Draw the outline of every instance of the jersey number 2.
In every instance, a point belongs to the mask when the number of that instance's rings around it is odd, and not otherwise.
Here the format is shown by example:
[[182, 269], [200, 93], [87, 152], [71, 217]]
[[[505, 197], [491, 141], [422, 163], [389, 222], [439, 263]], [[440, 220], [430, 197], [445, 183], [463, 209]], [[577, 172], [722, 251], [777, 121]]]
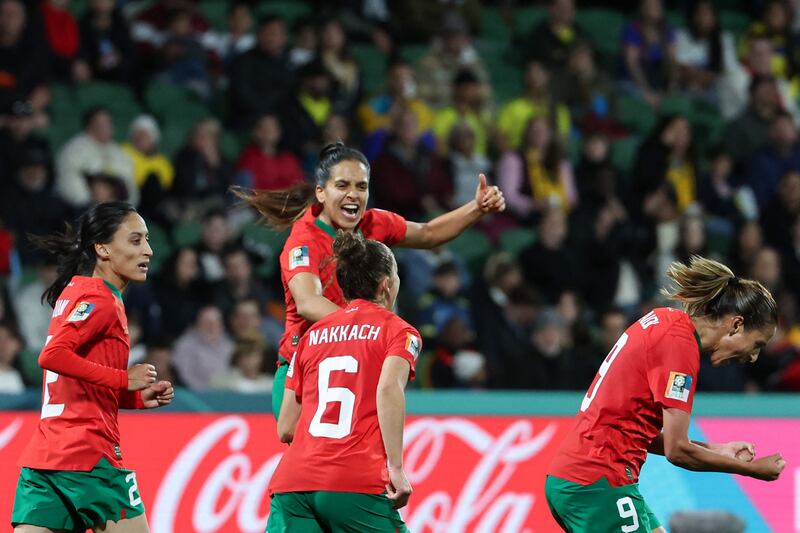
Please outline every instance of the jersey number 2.
[[[56, 373], [48, 370], [45, 373], [45, 379], [43, 395], [43, 401], [41, 413], [41, 419], [60, 416], [63, 412], [66, 404], [50, 404], [50, 398], [49, 385], [56, 382], [60, 375]], [[46, 338], [45, 347], [52, 338], [52, 334]]]
[[[329, 387], [331, 372], [342, 371], [348, 373], [356, 373], [358, 369], [358, 361], [352, 355], [327, 357], [318, 366], [318, 406], [309, 428], [309, 433], [316, 437], [324, 437], [336, 439], [340, 439], [350, 434], [352, 427], [353, 412], [355, 405], [355, 395], [350, 389], [342, 387]], [[339, 420], [335, 423], [322, 422], [322, 417], [330, 402], [340, 402]]]
[[623, 333], [611, 350], [599, 368], [597, 380], [593, 387], [586, 395], [582, 401], [580, 410], [583, 412], [587, 410], [591, 404], [609, 368], [625, 345], [628, 340], [628, 333]]

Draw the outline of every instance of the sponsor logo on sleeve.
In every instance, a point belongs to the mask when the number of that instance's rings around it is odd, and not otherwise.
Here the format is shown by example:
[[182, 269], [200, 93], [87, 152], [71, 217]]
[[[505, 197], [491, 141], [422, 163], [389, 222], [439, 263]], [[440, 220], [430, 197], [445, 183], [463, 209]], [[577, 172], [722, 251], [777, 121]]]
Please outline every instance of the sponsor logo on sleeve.
[[87, 319], [95, 307], [95, 304], [85, 301], [81, 301], [83, 302], [78, 302], [72, 312], [67, 319], [67, 321], [72, 322], [83, 321]]
[[299, 267], [309, 267], [310, 265], [309, 249], [307, 245], [304, 245], [293, 248], [289, 253], [289, 269], [292, 270]]
[[676, 399], [680, 401], [687, 402], [690, 394], [692, 381], [692, 376], [686, 374], [672, 371], [670, 374], [667, 384], [665, 395], [666, 398]]
[[294, 352], [291, 359], [288, 370], [287, 371], [287, 377], [292, 378], [294, 375], [296, 352]]
[[421, 349], [421, 339], [418, 337], [407, 332], [407, 337], [406, 341], [405, 348], [412, 356], [415, 361], [418, 357]]

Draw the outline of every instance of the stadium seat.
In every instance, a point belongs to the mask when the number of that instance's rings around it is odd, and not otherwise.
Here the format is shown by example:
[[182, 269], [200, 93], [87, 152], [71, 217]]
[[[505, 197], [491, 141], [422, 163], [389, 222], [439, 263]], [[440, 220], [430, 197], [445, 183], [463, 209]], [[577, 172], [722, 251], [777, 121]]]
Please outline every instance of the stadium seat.
[[591, 40], [593, 45], [601, 54], [601, 63], [613, 68], [613, 64], [620, 53], [622, 45], [622, 31], [625, 21], [625, 15], [618, 11], [599, 8], [579, 9], [576, 15], [576, 25], [586, 32]]
[[532, 228], [516, 228], [505, 230], [501, 235], [499, 241], [500, 249], [517, 258], [521, 252], [536, 242], [537, 236], [536, 230]]
[[360, 67], [365, 93], [369, 94], [373, 94], [383, 89], [387, 64], [387, 58], [384, 52], [376, 46], [369, 44], [361, 44], [350, 47], [356, 60]]
[[629, 174], [633, 167], [640, 142], [639, 138], [635, 136], [630, 136], [625, 138], [613, 141], [611, 149], [611, 161], [615, 168], [616, 168], [625, 175]]
[[109, 109], [113, 116], [115, 127], [115, 138], [120, 141], [127, 137], [128, 128], [133, 119], [142, 112], [133, 92], [129, 87], [119, 84], [100, 82], [89, 82], [91, 83], [80, 84], [75, 87], [75, 101], [81, 114], [94, 107], [101, 106]]
[[719, 15], [720, 23], [723, 29], [731, 32], [737, 38], [744, 33], [745, 33], [751, 22], [748, 16], [738, 11], [726, 10], [720, 10]]
[[286, 22], [289, 29], [296, 20], [302, 17], [312, 15], [312, 9], [308, 2], [293, 0], [264, 0], [255, 3], [254, 16], [257, 19], [266, 15], [279, 14]]
[[164, 262], [172, 253], [172, 243], [169, 235], [159, 224], [152, 222], [148, 222], [149, 240], [150, 245], [153, 251], [153, 255], [150, 260], [149, 274], [157, 273]]
[[26, 348], [21, 351], [19, 356], [20, 366], [20, 370], [25, 381], [37, 387], [41, 387], [43, 374], [42, 369], [38, 363], [38, 352], [30, 348]]
[[657, 120], [657, 115], [645, 101], [639, 98], [627, 95], [621, 95], [618, 99], [616, 107], [616, 113], [618, 120], [625, 126], [636, 133], [646, 134], [652, 129]]
[[463, 260], [470, 272], [474, 275], [479, 275], [483, 267], [483, 263], [492, 251], [492, 247], [489, 238], [483, 233], [477, 230], [467, 229], [457, 238], [449, 243], [447, 247]]
[[251, 223], [242, 227], [241, 231], [243, 244], [247, 249], [252, 250], [258, 255], [264, 258], [263, 263], [254, 270], [258, 276], [265, 278], [271, 277], [277, 273], [279, 267], [278, 259], [289, 234], [288, 230], [278, 232], [261, 223]]
[[208, 20], [212, 28], [216, 30], [226, 30], [227, 24], [228, 2], [225, 2], [217, 0], [202, 0], [197, 3], [197, 8]]
[[508, 41], [509, 37], [513, 30], [508, 26], [502, 16], [500, 11], [497, 6], [492, 5], [490, 6], [485, 5], [481, 7], [480, 34], [480, 38], [501, 41]]
[[547, 17], [547, 7], [541, 6], [534, 6], [516, 7], [513, 11], [513, 16], [516, 26], [515, 31], [519, 33], [527, 33], [535, 26]]
[[200, 242], [202, 231], [202, 225], [198, 222], [185, 222], [175, 226], [172, 233], [172, 239], [176, 248], [192, 247]]
[[156, 81], [149, 84], [145, 93], [145, 101], [148, 109], [157, 119], [162, 128], [173, 127], [181, 128], [186, 132], [195, 122], [212, 115], [206, 103], [195, 94], [178, 85]]

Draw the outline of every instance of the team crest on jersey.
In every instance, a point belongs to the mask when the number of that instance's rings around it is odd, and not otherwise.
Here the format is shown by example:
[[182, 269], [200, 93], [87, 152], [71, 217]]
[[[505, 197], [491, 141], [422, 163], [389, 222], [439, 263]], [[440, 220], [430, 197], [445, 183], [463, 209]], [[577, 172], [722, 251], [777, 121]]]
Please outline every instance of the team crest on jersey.
[[72, 312], [67, 319], [67, 321], [73, 322], [86, 320], [96, 305], [89, 302], [82, 301], [84, 302], [78, 302]]
[[690, 394], [691, 389], [692, 377], [686, 374], [677, 372], [671, 372], [667, 382], [667, 386], [665, 396], [667, 398], [675, 399], [680, 401], [687, 402]]
[[421, 340], [417, 337], [407, 332], [407, 338], [405, 348], [413, 357], [415, 361], [418, 357], [421, 349]]
[[293, 248], [289, 253], [289, 269], [292, 270], [299, 267], [309, 267], [310, 265], [309, 249], [307, 245], [304, 245]]

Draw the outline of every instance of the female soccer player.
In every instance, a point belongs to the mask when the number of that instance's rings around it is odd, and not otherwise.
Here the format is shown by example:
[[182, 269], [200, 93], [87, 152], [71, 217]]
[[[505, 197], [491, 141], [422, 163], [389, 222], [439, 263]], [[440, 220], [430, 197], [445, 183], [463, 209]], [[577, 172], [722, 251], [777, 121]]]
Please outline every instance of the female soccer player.
[[316, 186], [303, 183], [287, 190], [238, 192], [239, 196], [259, 211], [269, 225], [277, 229], [293, 228], [280, 256], [281, 273], [287, 307], [285, 331], [279, 347], [279, 365], [273, 388], [273, 410], [276, 416], [281, 404], [286, 367], [302, 336], [312, 323], [344, 306], [342, 292], [335, 278], [331, 247], [338, 229], [349, 232], [358, 231], [366, 238], [377, 240], [389, 246], [397, 245], [410, 248], [433, 248], [454, 239], [485, 214], [504, 211], [505, 202], [502, 192], [495, 186], [488, 186], [484, 175], [480, 175], [474, 201], [425, 223], [409, 222], [397, 214], [377, 209], [366, 209], [369, 194], [370, 166], [363, 153], [337, 142], [324, 148], [315, 171]]
[[689, 470], [736, 473], [764, 480], [776, 480], [784, 467], [784, 460], [777, 454], [756, 459], [753, 445], [746, 442], [707, 444], [688, 440], [688, 431], [701, 354], [706, 353], [715, 367], [733, 362], [754, 363], [761, 349], [775, 333], [778, 309], [772, 296], [759, 282], [738, 278], [723, 264], [694, 255], [688, 265], [672, 262], [667, 274], [677, 286], [673, 291], [662, 290], [664, 295], [683, 304], [685, 312], [668, 308], [654, 309], [626, 330], [606, 357], [582, 402], [575, 426], [551, 464], [546, 482], [546, 495], [552, 514], [563, 529], [570, 532], [665, 532], [637, 489], [638, 474], [648, 452], [666, 456], [671, 463]]
[[43, 296], [54, 309], [45, 347], [38, 358], [44, 372], [43, 401], [39, 425], [21, 458], [22, 469], [18, 482], [11, 521], [17, 533], [60, 531], [148, 532], [148, 527], [134, 472], [124, 469], [117, 418], [118, 408], [154, 408], [169, 404], [174, 396], [173, 386], [167, 381], [157, 382], [153, 365], [140, 364], [128, 369], [129, 337], [121, 293], [130, 281], [145, 281], [151, 253], [145, 222], [129, 204], [119, 202], [97, 204], [79, 218], [77, 226], [60, 235], [35, 238], [36, 244], [58, 257], [58, 277]]
[[393, 255], [386, 245], [374, 240], [365, 240], [362, 235], [340, 231], [332, 247], [337, 261], [336, 275], [348, 305], [315, 322], [304, 336], [292, 358], [285, 387], [295, 393], [284, 395], [278, 423], [278, 433], [282, 442], [291, 442], [270, 482], [271, 510], [266, 532], [364, 532], [408, 531], [396, 510], [407, 503], [412, 490], [403, 470], [402, 455], [405, 411], [404, 388], [409, 378], [413, 378], [416, 359], [421, 349], [421, 337], [415, 329], [392, 312], [400, 284]]

